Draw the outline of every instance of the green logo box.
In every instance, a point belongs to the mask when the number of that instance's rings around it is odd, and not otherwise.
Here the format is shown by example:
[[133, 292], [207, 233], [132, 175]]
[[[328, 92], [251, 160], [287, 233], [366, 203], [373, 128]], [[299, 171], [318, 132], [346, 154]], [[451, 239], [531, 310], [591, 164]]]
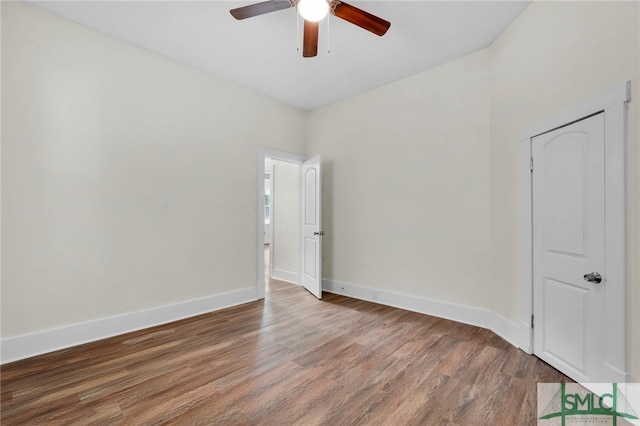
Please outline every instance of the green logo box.
[[585, 384], [571, 383], [539, 383], [537, 389], [537, 424], [541, 426], [563, 426], [567, 425], [578, 426], [610, 425], [617, 426], [636, 425], [640, 426], [640, 383], [589, 383]]

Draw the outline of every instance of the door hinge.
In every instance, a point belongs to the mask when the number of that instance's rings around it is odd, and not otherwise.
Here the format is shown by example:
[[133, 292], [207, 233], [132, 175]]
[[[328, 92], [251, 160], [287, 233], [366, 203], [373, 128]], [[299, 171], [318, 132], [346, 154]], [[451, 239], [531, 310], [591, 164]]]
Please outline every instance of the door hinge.
[[533, 167], [534, 162], [532, 157], [530, 157], [530, 171], [533, 172], [534, 166]]
[[533, 330], [534, 326], [534, 315], [532, 315], [531, 318], [531, 327]]

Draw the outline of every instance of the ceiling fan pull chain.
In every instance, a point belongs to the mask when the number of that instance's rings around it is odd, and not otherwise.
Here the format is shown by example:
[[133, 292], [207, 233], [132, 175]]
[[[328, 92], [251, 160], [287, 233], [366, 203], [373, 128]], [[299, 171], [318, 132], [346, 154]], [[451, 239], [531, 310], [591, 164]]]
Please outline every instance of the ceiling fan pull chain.
[[328, 54], [331, 53], [330, 36], [330, 15], [331, 14], [327, 15], [327, 52]]
[[300, 49], [300, 18], [299, 13], [296, 13], [296, 20], [297, 24], [296, 33], [296, 48], [299, 53]]

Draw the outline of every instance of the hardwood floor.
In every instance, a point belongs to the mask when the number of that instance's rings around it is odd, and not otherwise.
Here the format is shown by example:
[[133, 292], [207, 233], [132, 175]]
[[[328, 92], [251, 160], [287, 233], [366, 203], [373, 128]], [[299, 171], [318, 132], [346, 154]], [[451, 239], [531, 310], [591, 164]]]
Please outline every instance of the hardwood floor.
[[536, 358], [523, 353], [490, 331], [424, 315], [326, 293], [320, 302], [302, 288], [271, 279], [266, 299], [157, 327], [24, 360], [1, 366], [1, 420], [3, 425], [138, 424], [235, 425], [358, 425], [536, 425], [536, 383], [571, 380]]

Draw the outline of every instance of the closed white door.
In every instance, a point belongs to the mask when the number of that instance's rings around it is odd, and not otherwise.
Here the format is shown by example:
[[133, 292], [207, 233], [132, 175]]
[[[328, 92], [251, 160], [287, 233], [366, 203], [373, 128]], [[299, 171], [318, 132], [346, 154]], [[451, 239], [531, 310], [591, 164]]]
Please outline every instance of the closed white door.
[[534, 354], [575, 380], [581, 382], [596, 382], [603, 376], [604, 357], [606, 272], [605, 265], [604, 120], [603, 114], [598, 114], [532, 139], [533, 177], [533, 252]]
[[319, 299], [322, 299], [322, 237], [323, 233], [322, 228], [322, 172], [320, 157], [316, 156], [303, 164], [302, 173], [302, 222], [303, 226], [302, 239], [302, 283], [305, 288]]

